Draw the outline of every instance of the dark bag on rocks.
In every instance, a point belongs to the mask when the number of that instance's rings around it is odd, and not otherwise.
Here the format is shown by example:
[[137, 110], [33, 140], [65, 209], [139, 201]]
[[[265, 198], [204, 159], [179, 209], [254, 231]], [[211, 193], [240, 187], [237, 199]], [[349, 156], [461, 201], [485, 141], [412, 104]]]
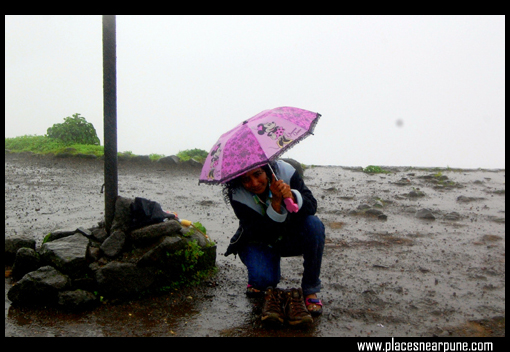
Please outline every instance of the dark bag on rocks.
[[136, 197], [133, 203], [131, 204], [132, 222], [131, 230], [154, 224], [162, 222], [166, 219], [174, 219], [176, 215], [163, 211], [159, 203], [144, 198]]

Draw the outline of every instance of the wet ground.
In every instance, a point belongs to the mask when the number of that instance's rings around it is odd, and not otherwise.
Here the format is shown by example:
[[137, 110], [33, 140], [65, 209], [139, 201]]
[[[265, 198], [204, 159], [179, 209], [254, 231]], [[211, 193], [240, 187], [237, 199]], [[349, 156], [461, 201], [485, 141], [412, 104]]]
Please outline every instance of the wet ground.
[[[223, 256], [231, 236], [238, 226], [232, 210], [222, 201], [220, 186], [198, 185], [199, 169], [178, 169], [163, 165], [119, 161], [119, 195], [126, 197], [144, 197], [159, 202], [164, 209], [177, 212], [181, 218], [201, 222], [218, 245], [217, 274], [199, 287], [136, 301], [103, 304], [93, 311], [78, 313], [66, 313], [54, 309], [12, 308], [6, 294], [13, 282], [5, 278], [5, 336], [392, 336], [505, 336], [505, 170], [430, 170], [411, 168], [392, 168], [389, 174], [364, 174], [359, 168], [333, 167], [316, 167], [305, 170], [305, 181], [317, 198], [319, 205], [318, 216], [325, 222], [327, 240], [322, 269], [323, 289], [320, 296], [324, 303], [324, 312], [309, 329], [265, 329], [259, 324], [260, 302], [244, 296], [247, 274], [239, 258]], [[47, 232], [62, 228], [93, 227], [102, 219], [104, 211], [104, 194], [100, 193], [103, 182], [103, 162], [99, 160], [29, 156], [5, 153], [5, 237], [22, 234], [35, 238], [39, 246]], [[281, 288], [299, 287], [302, 270], [301, 258], [283, 258]], [[436, 220], [416, 218], [416, 212], [428, 208]], [[368, 211], [358, 207], [364, 204], [371, 206]]]

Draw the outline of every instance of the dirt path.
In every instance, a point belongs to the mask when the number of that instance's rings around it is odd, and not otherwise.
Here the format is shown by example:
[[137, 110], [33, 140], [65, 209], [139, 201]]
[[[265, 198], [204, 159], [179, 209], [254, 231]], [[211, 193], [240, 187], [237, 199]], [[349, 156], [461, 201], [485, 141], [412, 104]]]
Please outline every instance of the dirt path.
[[[260, 303], [245, 297], [246, 272], [240, 260], [222, 255], [238, 225], [233, 212], [222, 202], [220, 186], [198, 185], [199, 169], [176, 170], [168, 166], [130, 162], [119, 162], [119, 194], [126, 197], [142, 196], [159, 202], [165, 210], [176, 211], [181, 218], [201, 222], [218, 245], [218, 274], [200, 287], [146, 300], [104, 305], [93, 311], [76, 314], [63, 313], [52, 309], [12, 308], [6, 296], [12, 282], [5, 278], [5, 336], [435, 336], [505, 336], [505, 170], [423, 170], [395, 167], [392, 173], [368, 175], [356, 168], [318, 167], [305, 170], [305, 180], [317, 198], [319, 205], [318, 215], [326, 225], [327, 242], [322, 270], [323, 289], [320, 295], [325, 305], [324, 314], [307, 330], [284, 328], [272, 331], [262, 328], [259, 321]], [[104, 210], [104, 194], [100, 193], [103, 177], [103, 161], [84, 159], [63, 159], [5, 154], [5, 237], [21, 233], [35, 238], [39, 244], [49, 231], [61, 228], [92, 227], [102, 218]], [[282, 287], [298, 287], [302, 271], [301, 258], [287, 258], [282, 261]], [[435, 219], [419, 218], [428, 214], [421, 209], [429, 209]]]

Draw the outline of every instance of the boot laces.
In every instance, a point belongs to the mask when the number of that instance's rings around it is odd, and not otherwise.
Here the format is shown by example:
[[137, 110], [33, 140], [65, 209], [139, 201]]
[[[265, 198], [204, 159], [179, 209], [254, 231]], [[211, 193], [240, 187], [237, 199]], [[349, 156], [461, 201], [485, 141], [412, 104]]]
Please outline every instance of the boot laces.
[[296, 316], [300, 316], [303, 314], [308, 314], [308, 312], [305, 307], [304, 303], [303, 298], [299, 293], [298, 291], [291, 291], [288, 295], [287, 305], [289, 305], [289, 307]]
[[267, 292], [266, 303], [267, 310], [272, 311], [279, 311], [280, 309], [280, 298], [279, 291], [275, 290], [270, 290], [272, 291]]

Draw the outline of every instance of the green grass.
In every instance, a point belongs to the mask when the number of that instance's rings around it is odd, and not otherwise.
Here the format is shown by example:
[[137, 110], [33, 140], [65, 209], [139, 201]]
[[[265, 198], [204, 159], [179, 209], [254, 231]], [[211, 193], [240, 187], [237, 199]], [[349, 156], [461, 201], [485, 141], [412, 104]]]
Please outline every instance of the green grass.
[[[28, 135], [11, 138], [5, 138], [5, 149], [9, 150], [16, 153], [21, 152], [31, 152], [37, 154], [52, 154], [57, 155], [61, 154], [72, 155], [94, 155], [98, 157], [104, 156], [104, 147], [96, 145], [75, 144], [67, 145], [60, 141], [46, 136]], [[203, 163], [208, 153], [206, 151], [197, 149], [180, 151], [177, 155], [182, 161], [186, 161], [192, 158]], [[120, 157], [132, 157], [137, 156], [130, 151], [117, 152]], [[165, 156], [161, 154], [149, 154], [149, 160], [156, 161]]]
[[29, 135], [19, 137], [11, 138], [5, 138], [5, 149], [8, 149], [14, 152], [36, 152], [42, 154], [54, 153], [62, 148], [66, 148], [65, 144], [57, 140], [52, 139], [43, 136]]
[[389, 173], [391, 172], [383, 169], [379, 166], [369, 165], [363, 169], [363, 172], [371, 174], [384, 173]]
[[102, 146], [93, 145], [75, 144], [68, 145], [57, 139], [54, 139], [46, 136], [28, 135], [11, 138], [5, 138], [5, 148], [13, 152], [30, 152], [38, 154], [55, 154], [55, 155], [64, 153], [73, 154], [83, 154], [100, 156], [104, 154], [104, 150]]

